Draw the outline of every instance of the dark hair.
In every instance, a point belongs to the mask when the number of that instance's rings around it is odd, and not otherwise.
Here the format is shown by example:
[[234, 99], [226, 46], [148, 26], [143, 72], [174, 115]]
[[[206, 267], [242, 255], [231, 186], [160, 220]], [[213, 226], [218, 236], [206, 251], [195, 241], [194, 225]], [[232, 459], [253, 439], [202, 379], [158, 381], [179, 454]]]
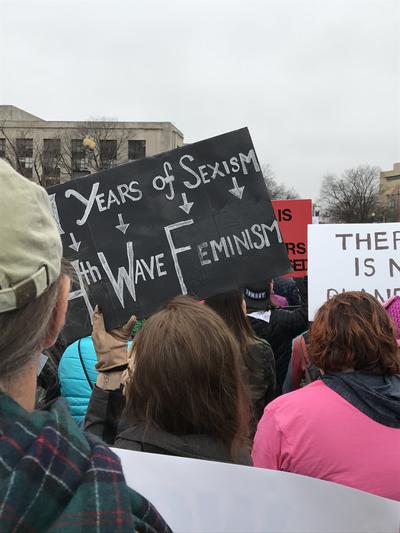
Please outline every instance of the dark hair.
[[311, 358], [317, 366], [326, 372], [350, 369], [381, 375], [392, 375], [400, 373], [400, 356], [393, 323], [385, 310], [375, 298], [363, 291], [357, 292], [353, 291], [340, 294], [327, 301], [319, 310], [311, 327], [309, 348]]
[[178, 296], [146, 321], [134, 340], [132, 348], [132, 366], [125, 386], [127, 419], [132, 422], [141, 421], [176, 435], [193, 434], [203, 434], [216, 438], [229, 448], [233, 462], [237, 460], [239, 450], [246, 442], [249, 427], [250, 411], [249, 400], [241, 377], [239, 346], [221, 318], [209, 308], [186, 296]]
[[259, 341], [254, 332], [248, 320], [243, 311], [243, 292], [239, 289], [219, 294], [206, 298], [205, 303], [215, 311], [218, 315], [222, 317], [227, 325], [238, 341], [245, 366], [252, 371], [252, 363], [249, 354], [249, 350], [250, 346]]
[[21, 368], [25, 366], [38, 349], [41, 349], [41, 344], [46, 336], [55, 307], [57, 303], [59, 291], [64, 276], [70, 276], [71, 272], [71, 268], [69, 262], [63, 258], [61, 265], [61, 272], [59, 277], [44, 293], [34, 300], [23, 307], [18, 309], [2, 313], [0, 313], [0, 375], [1, 381], [9, 377], [18, 372]]

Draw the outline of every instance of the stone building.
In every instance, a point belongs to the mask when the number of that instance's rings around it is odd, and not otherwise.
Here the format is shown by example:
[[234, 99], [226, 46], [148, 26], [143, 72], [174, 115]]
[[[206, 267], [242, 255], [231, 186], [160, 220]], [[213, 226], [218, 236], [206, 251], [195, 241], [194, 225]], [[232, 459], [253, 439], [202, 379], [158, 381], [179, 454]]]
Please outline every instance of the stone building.
[[105, 119], [84, 122], [64, 121], [46, 121], [12, 105], [0, 105], [0, 157], [5, 158], [21, 173], [45, 186], [69, 180], [130, 161], [157, 154], [183, 145], [183, 135], [171, 122], [120, 122]]
[[382, 204], [388, 214], [387, 218], [393, 221], [400, 221], [400, 162], [398, 162], [393, 165], [393, 170], [383, 171], [380, 174], [380, 195]]

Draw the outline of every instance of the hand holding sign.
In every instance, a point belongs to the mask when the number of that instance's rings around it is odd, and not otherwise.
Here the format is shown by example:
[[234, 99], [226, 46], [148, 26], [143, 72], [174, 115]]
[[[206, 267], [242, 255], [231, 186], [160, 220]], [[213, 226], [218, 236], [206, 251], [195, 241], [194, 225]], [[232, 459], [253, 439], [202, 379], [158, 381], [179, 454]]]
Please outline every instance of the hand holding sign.
[[93, 328], [92, 337], [97, 357], [96, 369], [100, 372], [105, 372], [127, 366], [128, 360], [128, 341], [131, 335], [132, 329], [136, 322], [136, 317], [133, 315], [123, 327], [106, 332], [103, 315], [99, 310], [97, 305], [93, 315]]

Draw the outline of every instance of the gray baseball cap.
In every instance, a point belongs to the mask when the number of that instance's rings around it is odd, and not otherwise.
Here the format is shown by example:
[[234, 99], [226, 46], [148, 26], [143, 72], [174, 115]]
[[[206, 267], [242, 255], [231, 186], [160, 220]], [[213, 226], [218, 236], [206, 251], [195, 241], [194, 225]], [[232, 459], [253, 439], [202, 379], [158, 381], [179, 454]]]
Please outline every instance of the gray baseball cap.
[[53, 218], [49, 199], [45, 189], [41, 187], [17, 173], [6, 161], [0, 159], [0, 313], [18, 309], [43, 294], [53, 282], [57, 280], [60, 274], [62, 254], [62, 245], [55, 220]]

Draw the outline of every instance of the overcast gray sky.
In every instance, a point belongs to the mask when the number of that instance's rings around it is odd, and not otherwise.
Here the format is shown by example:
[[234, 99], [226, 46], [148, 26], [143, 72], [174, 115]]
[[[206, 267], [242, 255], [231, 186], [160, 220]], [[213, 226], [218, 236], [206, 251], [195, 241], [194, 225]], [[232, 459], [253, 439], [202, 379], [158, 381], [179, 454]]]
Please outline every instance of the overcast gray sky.
[[388, 169], [400, 158], [400, 0], [52, 0], [0, 0], [1, 59], [0, 78], [0, 103], [13, 104], [47, 120], [81, 120], [104, 116], [125, 120], [172, 121], [184, 134], [187, 143], [245, 126], [249, 127], [260, 161], [271, 165], [278, 179], [295, 188], [304, 197], [318, 198], [321, 177], [328, 172], [338, 173], [347, 168], [366, 163]]

